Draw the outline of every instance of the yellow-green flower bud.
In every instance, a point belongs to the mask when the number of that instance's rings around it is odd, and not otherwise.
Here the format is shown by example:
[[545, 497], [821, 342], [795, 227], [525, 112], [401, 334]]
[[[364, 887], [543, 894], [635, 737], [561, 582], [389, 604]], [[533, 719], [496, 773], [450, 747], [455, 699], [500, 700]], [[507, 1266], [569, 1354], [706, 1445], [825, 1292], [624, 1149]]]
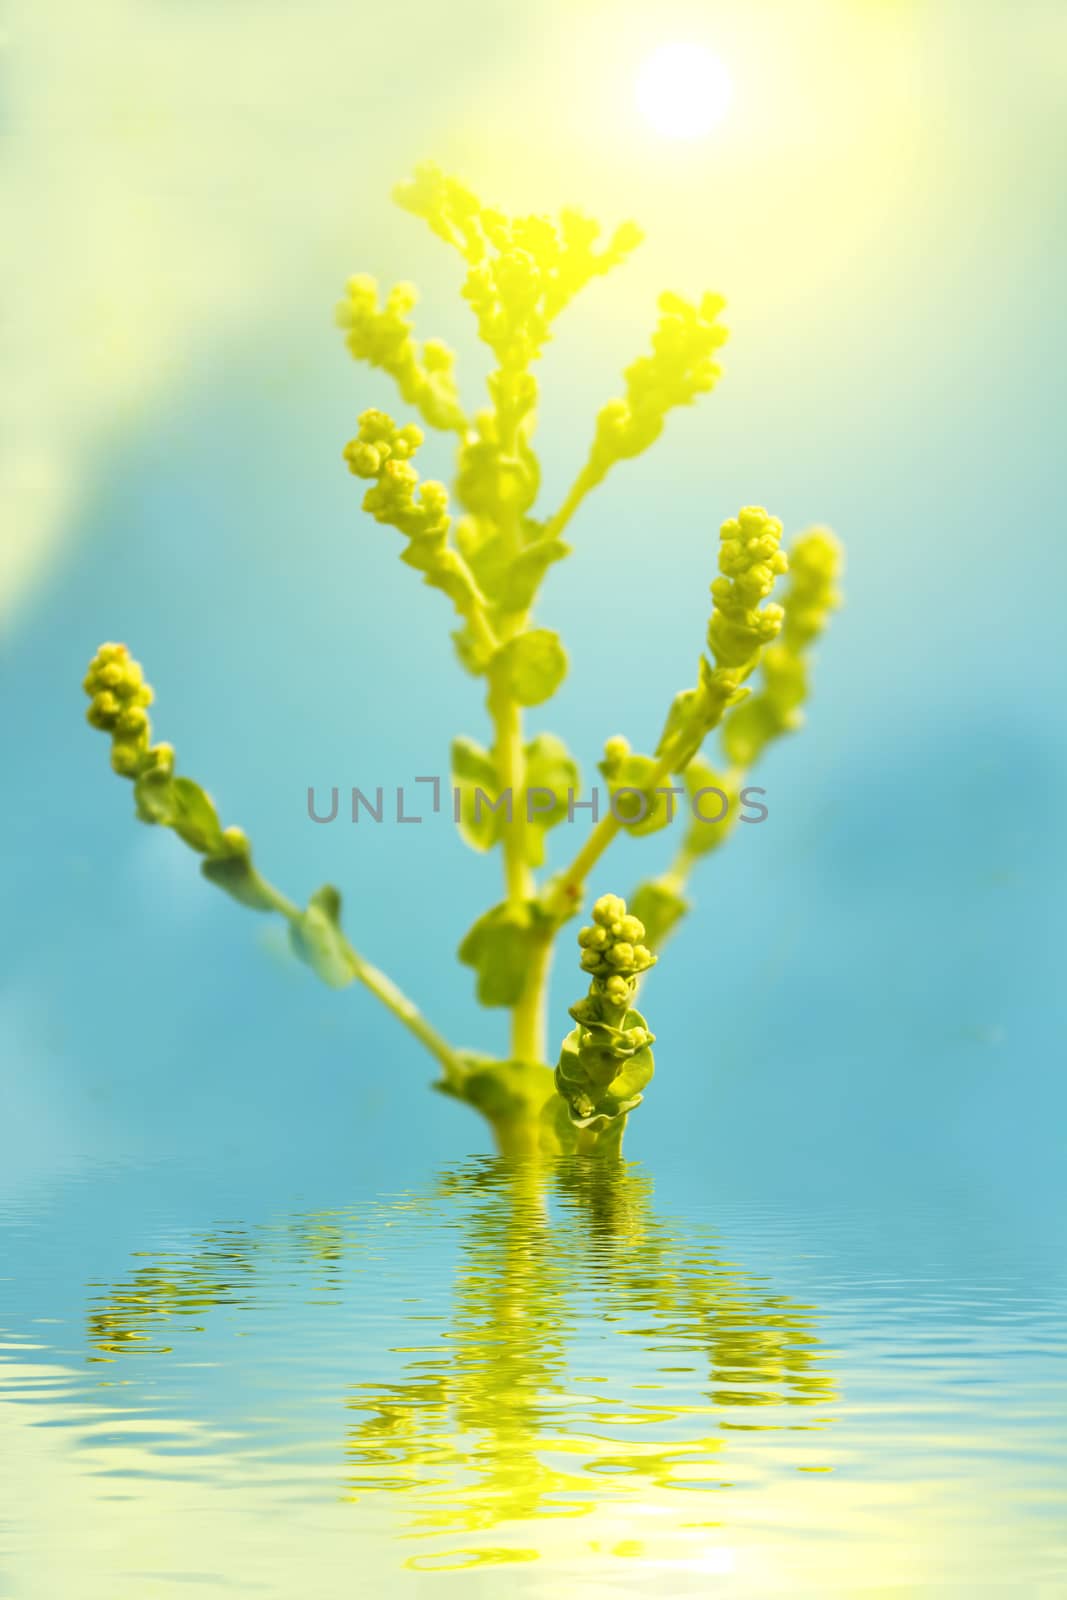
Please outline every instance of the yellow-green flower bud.
[[601, 897], [596, 901], [592, 909], [592, 915], [595, 922], [603, 927], [610, 929], [612, 925], [626, 915], [626, 903], [621, 897], [609, 894]]
[[605, 775], [610, 778], [620, 768], [622, 764], [631, 753], [631, 746], [629, 741], [621, 735], [611, 737], [605, 741], [601, 769]]
[[654, 1071], [650, 1045], [655, 1041], [641, 1014], [631, 1008], [637, 976], [655, 961], [645, 946], [630, 941], [645, 934], [641, 921], [628, 913], [623, 899], [609, 894], [598, 899], [593, 911], [595, 924], [578, 935], [581, 968], [592, 975], [588, 995], [569, 1009], [576, 1026], [564, 1042], [555, 1075], [556, 1089], [565, 1102], [573, 1124], [598, 1135], [613, 1126], [619, 1133], [626, 1115], [641, 1101], [641, 1092]]
[[143, 708], [137, 705], [128, 705], [119, 715], [116, 725], [116, 732], [124, 737], [136, 739], [148, 731], [149, 719]]
[[558, 220], [537, 215], [510, 219], [493, 208], [484, 206], [470, 190], [429, 163], [417, 168], [414, 178], [394, 191], [399, 204], [427, 221], [434, 232], [458, 249], [470, 267], [462, 292], [477, 316], [480, 337], [493, 349], [503, 370], [520, 373], [541, 353], [554, 319], [587, 283], [610, 270], [633, 250], [642, 236], [634, 224], [623, 224], [601, 251], [595, 248], [601, 228], [575, 211], [564, 211]]
[[110, 690], [102, 690], [94, 696], [86, 715], [91, 725], [102, 730], [109, 730], [115, 727], [120, 710], [118, 699]]
[[357, 439], [349, 442], [344, 449], [343, 455], [354, 475], [364, 478], [377, 477], [383, 463], [382, 451], [376, 446]]
[[91, 697], [86, 716], [90, 725], [112, 735], [111, 765], [117, 774], [135, 779], [150, 763], [149, 750], [151, 727], [145, 707], [151, 702], [152, 692], [138, 663], [132, 659], [124, 644], [107, 643], [98, 649], [83, 681], [83, 689]]
[[673, 703], [657, 748], [657, 755], [670, 761], [672, 772], [683, 772], [711, 730], [720, 722], [725, 712], [749, 695], [744, 682], [758, 664], [761, 651], [775, 640], [782, 629], [785, 613], [780, 605], [765, 602], [777, 577], [789, 569], [787, 559], [780, 547], [782, 524], [760, 507], [744, 507], [736, 518], [723, 522], [720, 532], [719, 576], [710, 584], [713, 606], [706, 640], [712, 659], [700, 657], [697, 687], [680, 692]]
[[130, 778], [136, 778], [141, 768], [143, 753], [135, 743], [116, 740], [112, 747], [111, 756], [111, 766], [117, 774]]
[[773, 640], [780, 630], [784, 616], [781, 606], [769, 605], [760, 610], [760, 603], [770, 594], [777, 576], [788, 570], [788, 562], [780, 546], [783, 525], [760, 507], [745, 507], [736, 518], [723, 523], [720, 533], [719, 577], [710, 585], [714, 606], [708, 632], [708, 646], [719, 668], [748, 668], [762, 647]]
[[763, 615], [774, 612], [778, 642], [762, 656], [760, 689], [735, 708], [724, 724], [723, 739], [729, 760], [741, 769], [752, 765], [769, 741], [798, 727], [803, 722], [802, 705], [807, 696], [807, 651], [824, 629], [830, 613], [841, 601], [836, 586], [843, 562], [839, 543], [827, 529], [815, 528], [795, 539], [789, 558], [790, 581], [782, 607], [765, 607]]
[[659, 320], [652, 339], [652, 353], [635, 361], [625, 372], [627, 396], [607, 402], [598, 415], [595, 439], [584, 474], [590, 483], [599, 482], [616, 461], [639, 454], [659, 437], [670, 409], [692, 403], [698, 396], [711, 390], [721, 373], [714, 356], [728, 335], [717, 319], [725, 303], [717, 295], [705, 294], [697, 306], [668, 291], [659, 298]]

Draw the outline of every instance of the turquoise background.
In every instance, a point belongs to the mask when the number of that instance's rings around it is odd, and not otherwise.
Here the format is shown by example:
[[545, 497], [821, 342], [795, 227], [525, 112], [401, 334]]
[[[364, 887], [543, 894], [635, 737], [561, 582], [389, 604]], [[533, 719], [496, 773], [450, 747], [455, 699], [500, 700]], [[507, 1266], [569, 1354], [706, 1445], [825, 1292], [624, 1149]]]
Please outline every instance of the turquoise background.
[[[203, 344], [105, 444], [82, 484], [62, 552], [11, 621], [0, 694], [6, 748], [0, 949], [0, 1173], [15, 1193], [90, 1162], [167, 1158], [286, 1195], [310, 1173], [395, 1178], [488, 1146], [479, 1122], [423, 1087], [431, 1072], [416, 1047], [364, 992], [328, 993], [286, 958], [278, 932], [208, 889], [177, 840], [133, 824], [129, 790], [108, 773], [105, 743], [83, 723], [80, 676], [100, 639], [126, 639], [157, 687], [156, 730], [250, 836], [266, 873], [294, 898], [338, 882], [353, 943], [409, 990], [443, 1033], [471, 1046], [502, 1047], [503, 1016], [482, 1014], [452, 953], [466, 927], [496, 895], [498, 863], [471, 856], [441, 817], [416, 828], [312, 827], [305, 814], [306, 786], [393, 784], [446, 768], [449, 735], [486, 731], [478, 687], [452, 661], [447, 604], [398, 562], [395, 536], [365, 520], [339, 454], [364, 406], [393, 403], [386, 380], [351, 365], [329, 311], [347, 272], [413, 277], [426, 291], [421, 328], [457, 344], [468, 398], [483, 370], [447, 250], [388, 206], [389, 184], [430, 152], [517, 210], [534, 190], [614, 217], [630, 207], [651, 224], [647, 263], [586, 294], [564, 320], [544, 366], [542, 452], [549, 509], [579, 466], [595, 411], [646, 340], [658, 285], [722, 287], [732, 331], [721, 388], [590, 500], [573, 526], [574, 557], [549, 577], [537, 615], [565, 637], [573, 670], [558, 700], [531, 720], [564, 735], [590, 778], [603, 737], [619, 731], [650, 745], [671, 694], [694, 675], [719, 521], [746, 501], [768, 504], [792, 532], [814, 520], [829, 522], [848, 544], [847, 604], [819, 652], [809, 726], [761, 767], [771, 820], [739, 833], [696, 883], [697, 909], [647, 990], [659, 1073], [627, 1141], [653, 1171], [669, 1165], [683, 1191], [774, 1197], [980, 1191], [1033, 1235], [1061, 1228], [1064, 1113], [1063, 582], [1062, 146], [1049, 77], [1004, 52], [1006, 8], [903, 7], [915, 68], [910, 140], [899, 164], [855, 175], [827, 270], [789, 289], [795, 265], [820, 244], [795, 211], [708, 214], [703, 168], [595, 172], [586, 157], [529, 154], [511, 193], [492, 165], [523, 142], [519, 125], [501, 128], [500, 157], [463, 98], [540, 35], [532, 12], [492, 26], [476, 7], [434, 45], [434, 72], [353, 90], [349, 121], [309, 109], [310, 137], [338, 163], [337, 224], [303, 240], [288, 197], [276, 253], [248, 260], [249, 278], [276, 311]], [[590, 888], [624, 892], [666, 852], [659, 838], [620, 846]], [[744, 272], [746, 255], [781, 263], [768, 313]], [[553, 980], [553, 1035], [579, 990], [566, 952]], [[577, 846], [578, 827], [552, 837], [556, 863]], [[535, 86], [559, 63], [535, 56], [525, 62]], [[1010, 15], [1051, 24], [1055, 9], [1033, 4]], [[657, 246], [656, 215], [675, 219]]]

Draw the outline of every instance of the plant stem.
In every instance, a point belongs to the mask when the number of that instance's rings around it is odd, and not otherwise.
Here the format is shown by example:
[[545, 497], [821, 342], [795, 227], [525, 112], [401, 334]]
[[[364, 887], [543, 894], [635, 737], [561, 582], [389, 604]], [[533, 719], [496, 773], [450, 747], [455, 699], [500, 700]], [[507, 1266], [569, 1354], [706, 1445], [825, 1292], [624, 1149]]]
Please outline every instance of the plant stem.
[[589, 492], [594, 486], [594, 481], [587, 466], [579, 474], [562, 505], [545, 525], [544, 535], [545, 539], [556, 538], [561, 534]]
[[490, 659], [498, 647], [499, 642], [482, 605], [478, 604], [472, 610], [468, 619], [474, 636], [484, 654], [486, 659]]
[[551, 965], [556, 929], [546, 929], [537, 939], [527, 972], [523, 992], [513, 1012], [512, 1021], [512, 1055], [514, 1059], [529, 1062], [544, 1062], [546, 1058], [546, 1033], [545, 1016], [548, 976]]
[[[386, 974], [365, 960], [345, 936], [343, 946], [354, 975], [419, 1041], [437, 1061], [449, 1080], [458, 1083], [464, 1078], [464, 1069], [457, 1054], [444, 1038], [423, 1016], [417, 1007]], [[300, 908], [256, 872], [257, 883], [272, 902], [276, 911], [293, 926], [302, 916]]]
[[502, 792], [511, 791], [511, 814], [506, 819], [502, 837], [506, 897], [510, 903], [518, 905], [532, 897], [535, 882], [526, 858], [526, 768], [521, 711], [501, 673], [491, 672], [489, 706], [495, 729], [495, 754]]
[[[525, 905], [535, 894], [536, 882], [528, 861], [527, 779], [522, 711], [502, 670], [490, 668], [488, 706], [495, 730], [494, 751], [502, 791], [510, 792], [512, 805], [502, 836], [506, 900], [513, 906]], [[535, 957], [530, 962], [521, 997], [511, 1012], [511, 1055], [514, 1060], [540, 1063], [544, 1057], [544, 985], [552, 944], [540, 940]], [[517, 556], [521, 543], [519, 513], [507, 477], [522, 469], [517, 450], [520, 421], [512, 393], [501, 370], [495, 396], [501, 478], [501, 530], [510, 553]], [[527, 625], [525, 613], [513, 619], [506, 636], [513, 637]]]
[[351, 961], [355, 976], [419, 1041], [439, 1063], [447, 1077], [459, 1082], [463, 1076], [463, 1069], [454, 1050], [423, 1016], [416, 1006], [385, 973], [364, 960], [346, 939], [345, 950]]
[[[560, 876], [547, 907], [554, 916], [565, 919], [572, 915], [579, 907], [588, 875], [625, 824], [610, 810], [599, 821], [565, 873]], [[649, 792], [657, 788], [672, 771], [672, 761], [669, 750], [658, 762], [648, 783]]]

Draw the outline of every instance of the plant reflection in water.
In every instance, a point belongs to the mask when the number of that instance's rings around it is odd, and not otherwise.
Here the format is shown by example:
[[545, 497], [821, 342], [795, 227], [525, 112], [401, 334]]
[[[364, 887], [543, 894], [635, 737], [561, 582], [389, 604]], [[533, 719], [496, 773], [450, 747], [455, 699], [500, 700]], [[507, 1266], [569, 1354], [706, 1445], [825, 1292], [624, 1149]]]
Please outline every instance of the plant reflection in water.
[[448, 1303], [420, 1301], [409, 1313], [409, 1342], [374, 1349], [374, 1328], [357, 1332], [359, 1370], [393, 1375], [361, 1377], [337, 1397], [345, 1406], [343, 1493], [347, 1499], [402, 1493], [409, 1535], [489, 1533], [506, 1525], [524, 1541], [511, 1547], [479, 1543], [444, 1563], [429, 1555], [412, 1558], [415, 1568], [533, 1559], [534, 1523], [589, 1514], [613, 1499], [620, 1504], [657, 1492], [728, 1488], [733, 1433], [825, 1428], [835, 1393], [814, 1323], [814, 1311], [727, 1260], [719, 1241], [655, 1212], [649, 1179], [636, 1161], [592, 1162], [575, 1157], [549, 1164], [478, 1158], [443, 1174], [433, 1195], [404, 1196], [379, 1208], [376, 1221], [357, 1212], [296, 1214], [280, 1228], [219, 1228], [187, 1250], [151, 1256], [94, 1302], [87, 1327], [95, 1361], [113, 1361], [132, 1351], [168, 1351], [217, 1307], [238, 1308], [242, 1317], [278, 1295], [278, 1277], [262, 1282], [263, 1269], [279, 1256], [326, 1274], [334, 1304], [391, 1253], [377, 1234], [419, 1214], [420, 1223], [446, 1224], [458, 1267]]

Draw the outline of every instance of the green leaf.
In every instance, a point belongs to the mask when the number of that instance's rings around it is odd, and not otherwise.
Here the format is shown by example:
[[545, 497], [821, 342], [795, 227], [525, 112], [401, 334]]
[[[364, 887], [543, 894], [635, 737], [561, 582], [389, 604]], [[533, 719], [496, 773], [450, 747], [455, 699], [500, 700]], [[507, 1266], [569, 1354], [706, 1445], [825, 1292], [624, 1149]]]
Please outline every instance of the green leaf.
[[149, 824], [171, 826], [175, 816], [176, 801], [172, 791], [174, 780], [172, 774], [161, 768], [152, 768], [138, 777], [134, 785], [134, 796], [137, 813], [140, 819]]
[[224, 851], [221, 825], [213, 802], [203, 789], [191, 779], [176, 776], [172, 781], [172, 792], [175, 803], [175, 816], [170, 825], [179, 836], [196, 851], [209, 855]]
[[325, 885], [312, 895], [307, 910], [290, 924], [290, 941], [295, 954], [311, 968], [329, 987], [342, 988], [354, 981], [355, 974], [340, 924], [341, 896], [333, 885]]
[[522, 1116], [536, 1117], [553, 1093], [553, 1081], [550, 1069], [527, 1062], [504, 1060], [468, 1051], [460, 1051], [461, 1075], [440, 1080], [432, 1085], [437, 1091], [472, 1105], [494, 1122]]
[[567, 655], [557, 633], [549, 629], [537, 628], [518, 635], [503, 647], [500, 656], [508, 685], [516, 700], [525, 707], [541, 704], [553, 695], [566, 675], [568, 663]]
[[414, 537], [401, 554], [401, 561], [423, 574], [423, 583], [443, 591], [452, 601], [457, 611], [463, 617], [469, 620], [475, 608], [485, 606], [485, 599], [469, 569], [458, 552], [447, 546], [444, 531], [421, 537]]
[[[729, 783], [724, 775], [716, 773], [703, 757], [694, 757], [683, 778], [687, 790], [690, 820], [684, 839], [683, 848], [688, 857], [697, 858], [710, 853], [722, 845], [736, 824], [739, 814], [739, 798], [736, 785]], [[728, 807], [718, 821], [711, 820], [723, 811], [722, 794], [727, 797]], [[718, 795], [711, 794], [695, 799], [705, 788], [721, 791]]]
[[644, 924], [646, 932], [644, 942], [655, 951], [666, 939], [690, 908], [690, 903], [674, 888], [657, 880], [647, 880], [638, 886], [628, 902], [630, 912]]
[[[654, 833], [666, 826], [670, 820], [669, 799], [677, 805], [679, 797], [659, 794], [651, 787], [657, 765], [655, 759], [631, 751], [619, 760], [600, 763], [599, 770], [607, 781], [613, 800], [613, 810], [629, 833], [635, 836], [643, 836]], [[666, 783], [661, 779], [655, 788], [667, 788]], [[636, 791], [619, 794], [619, 790]]]
[[548, 567], [571, 553], [571, 547], [560, 539], [547, 539], [531, 544], [508, 564], [493, 592], [493, 597], [504, 611], [526, 611], [534, 600]]
[[213, 802], [203, 789], [191, 779], [173, 776], [164, 770], [156, 768], [149, 770], [136, 780], [134, 791], [137, 813], [143, 821], [172, 828], [189, 846], [203, 855], [227, 854], [222, 834], [222, 828]]
[[534, 901], [515, 905], [505, 902], [494, 907], [475, 922], [463, 939], [458, 951], [459, 960], [477, 972], [477, 996], [481, 1004], [491, 1007], [507, 1007], [515, 1005], [520, 997], [537, 941], [548, 925]]
[[487, 647], [485, 641], [467, 625], [451, 634], [457, 658], [465, 670], [475, 677], [484, 675], [492, 658], [492, 649]]
[[[568, 1105], [571, 1120], [576, 1127], [601, 1132], [618, 1117], [626, 1115], [642, 1102], [644, 1089], [654, 1074], [654, 1062], [651, 1048], [647, 1045], [619, 1061], [619, 1069], [606, 1085], [592, 1072], [581, 1047], [582, 1028], [580, 1024], [564, 1039], [555, 1076], [557, 1089]], [[640, 1026], [647, 1030], [647, 1024], [639, 1012], [630, 1009], [622, 1021], [621, 1033]]]
[[491, 754], [471, 739], [460, 737], [452, 742], [452, 772], [453, 786], [460, 791], [459, 831], [466, 842], [475, 850], [486, 851], [498, 841], [506, 818], [506, 809], [492, 810], [489, 802], [496, 803], [500, 788], [498, 775]]
[[247, 852], [238, 852], [230, 855], [208, 858], [200, 865], [202, 875], [241, 904], [253, 910], [268, 912], [276, 909], [275, 901], [255, 869]]
[[[580, 771], [564, 742], [555, 735], [545, 733], [535, 736], [525, 747], [526, 775], [526, 790], [529, 797], [534, 790], [550, 791], [555, 800], [550, 809], [536, 810], [528, 819], [526, 831], [527, 861], [531, 867], [543, 865], [545, 833], [568, 816], [568, 791], [572, 789], [576, 795], [580, 788]], [[534, 796], [533, 803], [538, 806], [545, 802], [545, 794]]]

